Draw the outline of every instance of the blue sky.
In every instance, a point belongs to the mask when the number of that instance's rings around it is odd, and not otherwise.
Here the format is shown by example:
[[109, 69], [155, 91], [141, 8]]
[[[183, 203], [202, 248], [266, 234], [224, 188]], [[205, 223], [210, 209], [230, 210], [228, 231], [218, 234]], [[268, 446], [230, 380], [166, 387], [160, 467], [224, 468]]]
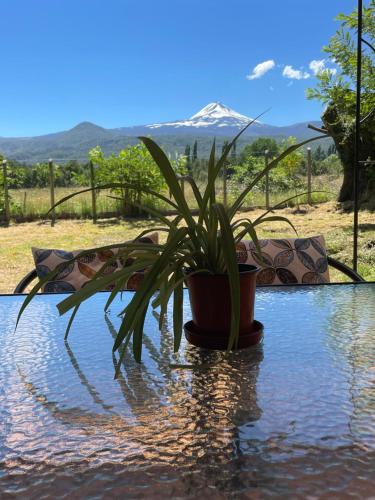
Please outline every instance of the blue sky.
[[311, 61], [320, 61], [326, 56], [320, 51], [339, 24], [333, 20], [339, 11], [350, 12], [356, 4], [355, 0], [127, 0], [2, 0], [0, 4], [1, 29], [0, 44], [1, 57], [0, 82], [0, 136], [23, 136], [43, 134], [71, 128], [81, 121], [91, 121], [108, 128], [165, 121], [189, 117], [211, 101], [219, 101], [252, 118], [268, 107], [272, 108], [263, 121], [270, 124], [281, 125], [320, 118], [321, 104], [305, 100], [304, 90], [315, 83], [314, 70], [308, 67]]

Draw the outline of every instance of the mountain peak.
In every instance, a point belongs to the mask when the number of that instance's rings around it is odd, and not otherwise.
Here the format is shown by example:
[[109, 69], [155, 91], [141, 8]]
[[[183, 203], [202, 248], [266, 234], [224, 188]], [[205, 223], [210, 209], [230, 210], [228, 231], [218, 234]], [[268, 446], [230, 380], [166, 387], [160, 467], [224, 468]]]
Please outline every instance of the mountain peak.
[[[252, 119], [237, 112], [220, 102], [213, 102], [208, 104], [190, 118], [188, 119], [171, 122], [154, 124], [145, 126], [148, 128], [163, 130], [180, 129], [199, 130], [209, 132], [218, 131], [225, 132], [229, 135], [237, 130], [240, 130], [246, 126]], [[263, 124], [257, 121], [253, 126], [263, 127]]]
[[204, 107], [197, 113], [190, 118], [191, 120], [202, 119], [222, 119], [224, 118], [235, 119], [241, 122], [248, 122], [252, 119], [235, 111], [229, 107], [220, 102], [214, 102], [210, 103]]
[[220, 102], [212, 102], [203, 107], [200, 111], [192, 116], [191, 119], [194, 119], [202, 116], [206, 116], [206, 115], [215, 113], [216, 114], [226, 114], [231, 113], [234, 111]]
[[78, 124], [74, 127], [69, 130], [65, 131], [64, 134], [69, 137], [73, 137], [76, 139], [85, 141], [93, 137], [100, 137], [104, 138], [111, 134], [108, 130], [91, 122], [85, 121]]
[[71, 129], [69, 129], [73, 131], [88, 130], [106, 130], [101, 127], [91, 122], [87, 121], [84, 121], [79, 123]]

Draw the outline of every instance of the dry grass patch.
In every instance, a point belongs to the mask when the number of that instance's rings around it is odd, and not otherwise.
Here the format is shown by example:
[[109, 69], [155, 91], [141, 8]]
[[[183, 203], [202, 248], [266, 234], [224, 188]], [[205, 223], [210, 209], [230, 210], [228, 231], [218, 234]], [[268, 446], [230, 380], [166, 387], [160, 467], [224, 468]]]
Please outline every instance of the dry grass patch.
[[[83, 249], [120, 242], [132, 239], [145, 229], [157, 225], [156, 221], [145, 219], [135, 219], [129, 220], [107, 219], [99, 221], [96, 225], [87, 220], [68, 220], [58, 221], [54, 228], [48, 223], [35, 222], [18, 224], [13, 224], [9, 227], [0, 227], [0, 264], [2, 271], [0, 278], [0, 293], [11, 293], [21, 278], [34, 267], [30, 249], [32, 246], [42, 248]], [[325, 235], [328, 251], [330, 255], [351, 266], [352, 248], [352, 232], [353, 214], [338, 211], [334, 202], [329, 202], [313, 207], [301, 207], [303, 213], [296, 213], [295, 209], [278, 210], [276, 214], [286, 216], [293, 222], [300, 236]], [[360, 215], [360, 251], [359, 272], [368, 280], [375, 280], [375, 214], [364, 210]], [[293, 237], [293, 232], [288, 225], [279, 222], [262, 226], [260, 237]], [[253, 219], [262, 213], [262, 210], [254, 210], [238, 215], [242, 217], [247, 216]], [[332, 279], [342, 281], [343, 277], [338, 273], [332, 272]]]

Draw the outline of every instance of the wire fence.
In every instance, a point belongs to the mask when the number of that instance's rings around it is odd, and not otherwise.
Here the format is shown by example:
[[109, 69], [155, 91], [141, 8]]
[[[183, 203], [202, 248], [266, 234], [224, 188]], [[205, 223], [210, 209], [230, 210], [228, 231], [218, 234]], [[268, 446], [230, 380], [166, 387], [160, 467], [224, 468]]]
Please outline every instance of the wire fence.
[[[57, 160], [48, 158], [48, 186], [44, 188], [31, 188], [9, 189], [10, 170], [8, 160], [2, 160], [2, 197], [0, 194], [0, 218], [3, 223], [30, 221], [39, 219], [50, 220], [51, 226], [55, 225], [57, 219], [78, 218], [87, 218], [96, 223], [99, 218], [104, 218], [131, 215], [123, 210], [126, 204], [112, 198], [109, 191], [102, 192], [96, 189], [97, 185], [95, 175], [96, 168], [92, 161], [88, 162], [89, 182], [90, 191], [71, 199], [63, 205], [51, 210], [57, 201], [69, 194], [83, 188], [75, 187], [56, 187], [55, 172]], [[338, 189], [337, 180], [333, 179], [320, 179], [312, 175], [312, 161], [311, 150], [308, 148], [306, 159], [306, 175], [301, 179], [305, 195], [295, 199], [294, 204], [306, 203], [311, 205], [313, 202], [326, 201], [334, 196]], [[263, 188], [255, 191], [246, 201], [244, 208], [263, 207], [268, 209], [285, 199], [296, 195], [296, 189], [281, 192], [274, 187], [267, 174]], [[229, 205], [235, 197], [241, 187], [232, 182], [224, 169], [218, 191], [219, 197], [225, 205]], [[194, 203], [194, 197], [186, 178], [182, 176], [180, 182], [186, 198], [192, 210], [197, 208]], [[318, 195], [313, 192], [328, 188], [327, 184], [332, 183], [329, 187], [331, 194], [326, 196]], [[160, 205], [155, 206], [165, 213], [169, 213], [167, 205]], [[145, 205], [156, 203], [147, 198], [141, 199]], [[262, 153], [266, 165], [272, 155]], [[76, 157], [74, 161], [80, 161]]]

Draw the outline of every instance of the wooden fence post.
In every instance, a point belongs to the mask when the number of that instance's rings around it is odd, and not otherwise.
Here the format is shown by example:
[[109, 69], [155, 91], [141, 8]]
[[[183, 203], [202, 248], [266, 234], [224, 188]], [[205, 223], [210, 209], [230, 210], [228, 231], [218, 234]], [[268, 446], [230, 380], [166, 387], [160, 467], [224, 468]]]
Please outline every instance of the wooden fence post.
[[23, 214], [25, 217], [26, 213], [27, 199], [27, 193], [25, 190], [23, 200]]
[[[270, 208], [269, 195], [269, 172], [267, 172], [265, 176], [265, 200], [266, 208], [268, 209]], [[267, 150], [266, 149], [264, 153], [265, 155], [265, 167], [269, 166], [268, 165], [269, 151]]]
[[[52, 159], [50, 159], [48, 163], [49, 165], [49, 170], [50, 190], [50, 199], [51, 207], [53, 207], [55, 203], [54, 182], [55, 184], [54, 173], [54, 167]], [[54, 208], [51, 212], [51, 226], [52, 228], [55, 224], [56, 214], [55, 215], [55, 210]]]
[[136, 201], [138, 205], [137, 213], [139, 217], [140, 216], [142, 215], [141, 203], [142, 201], [142, 192], [140, 188], [141, 186], [141, 177], [140, 173], [137, 173], [137, 190], [136, 197], [137, 195]]
[[92, 189], [91, 193], [92, 195], [92, 209], [93, 223], [95, 224], [97, 221], [97, 212], [96, 199], [95, 182], [95, 178], [94, 165], [92, 161], [90, 160], [89, 164], [90, 170], [90, 185]]
[[309, 205], [312, 205], [311, 184], [312, 176], [312, 156], [311, 149], [309, 146], [307, 149], [307, 184], [308, 200], [307, 200]]
[[3, 170], [3, 179], [4, 199], [4, 204], [5, 220], [6, 224], [9, 224], [10, 220], [10, 204], [8, 188], [7, 169], [7, 161], [3, 160], [2, 164]]

